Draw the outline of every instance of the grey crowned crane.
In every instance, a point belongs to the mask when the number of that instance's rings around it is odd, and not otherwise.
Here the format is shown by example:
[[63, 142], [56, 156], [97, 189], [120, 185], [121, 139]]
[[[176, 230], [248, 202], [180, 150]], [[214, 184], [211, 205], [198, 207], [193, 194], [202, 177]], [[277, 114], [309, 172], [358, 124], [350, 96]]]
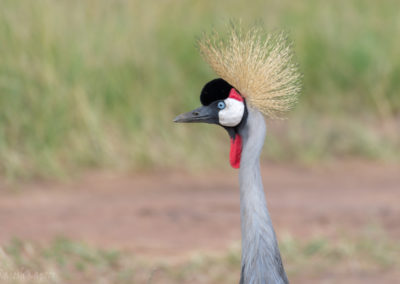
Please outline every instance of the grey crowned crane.
[[283, 266], [275, 233], [266, 203], [260, 170], [260, 156], [264, 143], [266, 132], [266, 127], [263, 115], [272, 118], [279, 117], [292, 108], [301, 89], [301, 78], [297, 65], [293, 61], [293, 55], [291, 47], [283, 33], [266, 34], [261, 27], [252, 27], [246, 30], [241, 26], [235, 27], [233, 24], [226, 34], [221, 35], [215, 32], [203, 36], [198, 43], [200, 51], [206, 61], [220, 78], [207, 82], [201, 92], [200, 99], [202, 106], [192, 111], [177, 116], [173, 121], [186, 123], [201, 122], [220, 125], [227, 130], [231, 140], [230, 157], [230, 163], [233, 168], [239, 168], [240, 204], [242, 244], [241, 276], [240, 283], [250, 284], [289, 283]]

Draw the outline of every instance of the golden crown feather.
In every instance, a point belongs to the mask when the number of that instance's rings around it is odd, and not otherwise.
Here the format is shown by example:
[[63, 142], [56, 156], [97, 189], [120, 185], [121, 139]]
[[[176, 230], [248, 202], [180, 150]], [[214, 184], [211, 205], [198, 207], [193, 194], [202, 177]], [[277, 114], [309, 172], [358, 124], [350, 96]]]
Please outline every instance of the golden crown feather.
[[205, 33], [198, 41], [198, 46], [204, 59], [216, 73], [220, 77], [236, 88], [251, 106], [257, 109], [265, 115], [272, 118], [280, 118], [293, 107], [301, 90], [301, 75], [299, 71], [298, 66], [294, 61], [292, 48], [284, 32], [266, 33], [264, 29], [259, 25], [245, 29], [241, 23], [237, 25], [231, 24], [228, 28], [226, 33], [220, 35], [217, 31], [207, 34]]

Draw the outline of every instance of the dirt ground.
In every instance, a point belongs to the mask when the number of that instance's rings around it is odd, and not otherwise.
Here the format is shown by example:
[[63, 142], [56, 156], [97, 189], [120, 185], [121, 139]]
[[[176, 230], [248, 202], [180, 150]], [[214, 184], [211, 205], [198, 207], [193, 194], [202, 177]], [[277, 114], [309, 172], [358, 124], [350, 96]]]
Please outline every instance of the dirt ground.
[[[0, 244], [6, 243], [13, 237], [41, 242], [46, 242], [57, 236], [63, 236], [96, 245], [128, 249], [138, 254], [151, 257], [180, 257], [195, 251], [222, 251], [240, 239], [239, 198], [237, 171], [233, 170], [196, 174], [177, 172], [159, 172], [155, 174], [120, 174], [96, 173], [85, 176], [76, 181], [64, 183], [38, 182], [11, 189], [3, 184], [0, 191]], [[386, 231], [391, 238], [400, 239], [400, 167], [352, 161], [336, 163], [320, 167], [307, 167], [266, 163], [262, 168], [267, 201], [278, 236], [289, 234], [305, 239], [317, 236], [334, 238], [344, 232], [357, 234], [366, 228], [378, 225]]]

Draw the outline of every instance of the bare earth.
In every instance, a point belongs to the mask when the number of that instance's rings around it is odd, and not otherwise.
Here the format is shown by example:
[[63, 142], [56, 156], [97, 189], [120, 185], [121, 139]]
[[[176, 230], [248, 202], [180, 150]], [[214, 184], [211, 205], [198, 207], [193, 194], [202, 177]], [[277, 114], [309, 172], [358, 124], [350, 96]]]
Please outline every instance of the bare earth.
[[[128, 249], [148, 257], [182, 257], [194, 251], [223, 251], [233, 243], [240, 240], [239, 195], [236, 170], [226, 170], [220, 173], [192, 174], [177, 172], [166, 172], [154, 174], [113, 174], [99, 173], [88, 175], [75, 182], [63, 183], [39, 183], [20, 186], [16, 191], [1, 185], [0, 194], [0, 244], [6, 243], [13, 237], [41, 242], [46, 242], [60, 235], [97, 245]], [[369, 226], [378, 224], [394, 239], [400, 239], [400, 167], [351, 161], [318, 168], [271, 164], [263, 164], [262, 168], [267, 201], [278, 236], [289, 234], [305, 239], [317, 236], [334, 238], [344, 232], [357, 234]], [[364, 283], [362, 277], [353, 283]]]

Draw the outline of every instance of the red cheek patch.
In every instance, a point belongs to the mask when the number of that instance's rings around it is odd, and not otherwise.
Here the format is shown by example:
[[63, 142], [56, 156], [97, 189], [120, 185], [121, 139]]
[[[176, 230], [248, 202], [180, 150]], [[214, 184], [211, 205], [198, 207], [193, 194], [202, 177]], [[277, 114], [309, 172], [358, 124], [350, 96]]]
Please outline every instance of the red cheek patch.
[[[242, 148], [242, 139], [240, 135], [236, 134], [234, 138], [231, 138], [230, 159], [230, 163], [232, 167], [236, 169], [240, 168], [240, 164]], [[243, 102], [244, 100], [242, 96], [233, 88], [230, 91], [228, 98], [234, 99], [238, 101]]]
[[236, 134], [234, 138], [231, 138], [230, 158], [230, 163], [232, 167], [237, 169], [240, 167], [240, 163], [242, 148], [242, 139], [240, 135], [238, 134]]
[[[240, 164], [242, 148], [242, 139], [240, 135], [236, 134], [234, 138], [231, 138], [230, 159], [230, 163], [232, 167], [237, 169], [240, 168]], [[238, 101], [243, 102], [244, 100], [242, 96], [233, 88], [230, 91], [228, 98], [234, 99]]]
[[230, 91], [229, 95], [228, 97], [239, 101], [242, 102], [244, 101], [242, 96], [233, 88]]

